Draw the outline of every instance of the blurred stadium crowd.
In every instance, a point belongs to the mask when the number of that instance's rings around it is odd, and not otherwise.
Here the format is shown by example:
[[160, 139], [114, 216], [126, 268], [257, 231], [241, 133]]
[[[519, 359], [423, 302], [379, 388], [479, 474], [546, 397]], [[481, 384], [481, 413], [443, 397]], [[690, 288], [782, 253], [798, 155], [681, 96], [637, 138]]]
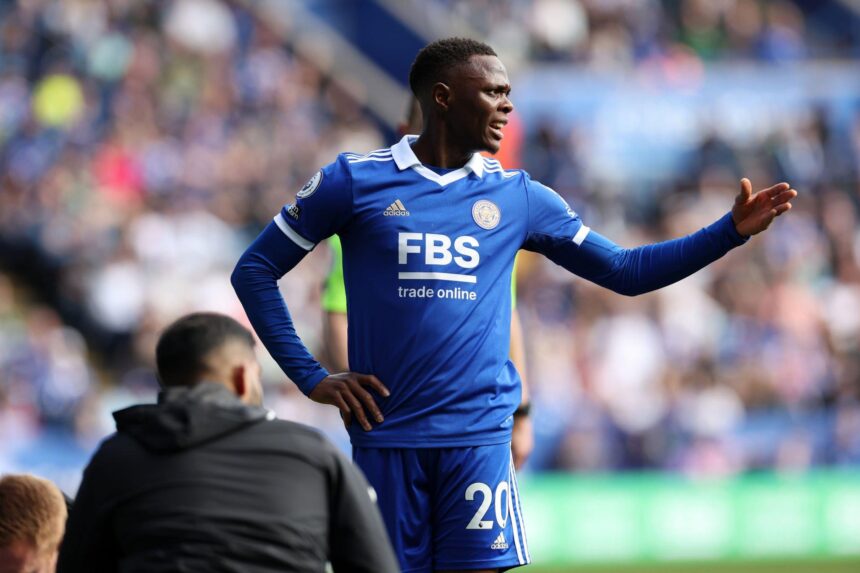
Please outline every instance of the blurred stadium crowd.
[[[110, 410], [155, 396], [152, 353], [159, 329], [186, 311], [210, 309], [244, 318], [229, 284], [229, 272], [245, 246], [316, 169], [344, 150], [366, 151], [387, 145], [391, 137], [326, 71], [297, 56], [247, 3], [212, 0], [143, 1], [23, 0], [0, 5], [0, 470], [36, 471], [73, 490], [80, 470], [98, 440], [112, 430]], [[626, 246], [688, 233], [727, 211], [740, 175], [751, 176], [756, 187], [786, 179], [801, 191], [794, 213], [777, 221], [772, 231], [683, 283], [637, 299], [623, 298], [577, 279], [542, 259], [524, 256], [519, 266], [519, 305], [525, 321], [538, 444], [530, 467], [536, 470], [610, 471], [651, 468], [714, 476], [761, 468], [801, 470], [817, 465], [860, 465], [860, 108], [849, 125], [836, 125], [824, 110], [810, 106], [755, 146], [703, 132], [680, 177], [641, 200], [635, 186], [623, 187], [589, 176], [587, 140], [543, 122], [524, 126], [521, 166], [565, 196], [591, 226]], [[434, 0], [433, 4], [460, 16], [506, 56], [515, 51], [521, 67], [550, 59], [613, 72], [648, 66], [657, 59], [784, 62], [821, 58], [858, 60], [860, 35], [826, 10], [808, 11], [808, 3], [750, 0], [651, 2]], [[329, 262], [324, 248], [319, 248], [281, 283], [303, 339], [320, 354], [319, 287]], [[284, 417], [316, 425], [345, 441], [336, 411], [307, 401], [269, 360], [267, 404]]]
[[[434, 0], [430, 2], [406, 0], [425, 11], [425, 17], [432, 20], [445, 13], [450, 21], [462, 20], [501, 51], [506, 60], [525, 60], [532, 63], [549, 61], [581, 63], [603, 69], [628, 69], [658, 59], [688, 56], [706, 61], [758, 60], [768, 62], [789, 62], [809, 58], [858, 56], [857, 32], [839, 9], [838, 2], [807, 0], [790, 1], [730, 0], [471, 0]], [[804, 8], [813, 12], [809, 19]]]

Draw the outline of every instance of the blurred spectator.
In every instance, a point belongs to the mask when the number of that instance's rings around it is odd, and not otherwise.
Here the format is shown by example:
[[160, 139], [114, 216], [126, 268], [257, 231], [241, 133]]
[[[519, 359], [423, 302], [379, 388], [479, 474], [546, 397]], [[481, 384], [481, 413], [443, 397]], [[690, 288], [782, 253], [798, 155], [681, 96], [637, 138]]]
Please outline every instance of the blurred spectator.
[[[841, 53], [858, 53], [860, 38], [851, 28], [857, 18], [850, 7], [829, 0], [824, 2], [745, 0], [710, 1], [706, 0], [512, 0], [431, 0], [438, 10], [432, 10], [421, 0], [409, 0], [413, 9], [423, 12], [425, 19], [442, 31], [451, 27], [447, 20], [452, 14], [468, 23], [473, 30], [504, 51], [506, 61], [557, 61], [580, 62], [599, 69], [630, 68], [645, 64], [654, 57], [670, 57], [683, 47], [700, 59], [710, 61], [726, 59], [786, 63], [806, 59], [813, 50], [817, 57], [832, 57]], [[526, 21], [525, 33], [511, 34], [510, 25]], [[810, 37], [815, 43], [815, 50], [809, 49]]]
[[56, 486], [49, 481], [30, 475], [10, 474], [0, 477], [0, 573], [53, 573], [56, 567], [59, 548], [65, 530], [67, 511], [64, 496]]

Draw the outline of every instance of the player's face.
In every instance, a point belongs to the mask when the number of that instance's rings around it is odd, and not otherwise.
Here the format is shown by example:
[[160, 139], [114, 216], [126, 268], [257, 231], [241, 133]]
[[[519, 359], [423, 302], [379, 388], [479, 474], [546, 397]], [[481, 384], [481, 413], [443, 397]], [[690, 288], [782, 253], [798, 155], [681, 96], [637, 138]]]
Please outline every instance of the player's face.
[[469, 151], [485, 151], [496, 153], [499, 149], [504, 136], [502, 130], [507, 123], [509, 115], [514, 108], [509, 97], [511, 88], [505, 67], [496, 56], [473, 56], [467, 65], [460, 66], [454, 71], [451, 81], [452, 97], [449, 103], [449, 130], [456, 136], [459, 144]]
[[16, 541], [9, 545], [0, 549], [0, 573], [50, 573], [56, 570], [57, 551], [45, 552], [40, 553], [31, 543]]

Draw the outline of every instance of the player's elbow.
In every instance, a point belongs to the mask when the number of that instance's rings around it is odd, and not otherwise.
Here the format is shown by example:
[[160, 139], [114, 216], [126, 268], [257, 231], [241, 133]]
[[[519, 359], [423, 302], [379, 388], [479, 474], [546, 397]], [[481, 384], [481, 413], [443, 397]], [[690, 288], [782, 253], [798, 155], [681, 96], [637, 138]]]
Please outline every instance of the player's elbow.
[[662, 283], [658, 281], [649, 281], [645, 282], [635, 279], [622, 281], [615, 285], [610, 287], [613, 291], [624, 296], [633, 297], [653, 292], [673, 282]]
[[602, 285], [614, 292], [614, 293], [629, 297], [634, 297], [649, 292], [649, 289], [644, 289], [637, 285], [626, 282], [616, 282], [614, 283]]
[[236, 264], [231, 274], [230, 279], [233, 288], [240, 300], [244, 302], [246, 297], [252, 297], [259, 287], [276, 286], [278, 280], [283, 273], [279, 274], [267, 260], [266, 257], [256, 252], [252, 249], [248, 249], [240, 258]]
[[230, 276], [230, 281], [233, 288], [237, 295], [241, 296], [243, 286], [247, 283], [246, 254], [243, 255], [236, 264]]
[[630, 285], [622, 285], [624, 286], [619, 286], [612, 289], [615, 293], [623, 295], [629, 297], [634, 297], [644, 293], [645, 292], [635, 288]]
[[593, 279], [593, 282], [618, 294], [630, 297], [636, 296], [647, 292], [630, 273], [626, 272], [626, 267], [622, 264], [614, 264], [609, 271], [600, 276]]
[[617, 249], [614, 254], [612, 268], [612, 272], [608, 281], [608, 288], [621, 295], [632, 297], [647, 293], [653, 290], [642, 279], [640, 268], [640, 253], [634, 249]]

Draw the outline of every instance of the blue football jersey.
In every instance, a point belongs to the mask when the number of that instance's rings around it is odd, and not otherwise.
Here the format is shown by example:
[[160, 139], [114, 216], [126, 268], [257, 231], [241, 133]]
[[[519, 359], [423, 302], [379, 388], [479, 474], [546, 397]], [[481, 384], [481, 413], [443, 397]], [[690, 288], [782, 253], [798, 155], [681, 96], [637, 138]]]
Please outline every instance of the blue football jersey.
[[389, 388], [391, 395], [378, 401], [386, 420], [367, 433], [354, 423], [350, 429], [353, 444], [371, 447], [434, 447], [496, 444], [510, 440], [513, 413], [521, 399], [520, 377], [508, 357], [511, 310], [511, 275], [515, 256], [521, 246], [540, 251], [559, 242], [581, 244], [590, 231], [560, 196], [546, 186], [531, 180], [523, 170], [505, 171], [497, 161], [475, 154], [464, 167], [441, 174], [421, 164], [409, 145], [414, 136], [405, 137], [393, 147], [363, 155], [342, 153], [335, 162], [323, 168], [299, 191], [295, 203], [285, 206], [274, 220], [283, 233], [306, 251], [333, 234], [341, 236], [348, 307], [348, 352], [351, 371], [374, 374]]

